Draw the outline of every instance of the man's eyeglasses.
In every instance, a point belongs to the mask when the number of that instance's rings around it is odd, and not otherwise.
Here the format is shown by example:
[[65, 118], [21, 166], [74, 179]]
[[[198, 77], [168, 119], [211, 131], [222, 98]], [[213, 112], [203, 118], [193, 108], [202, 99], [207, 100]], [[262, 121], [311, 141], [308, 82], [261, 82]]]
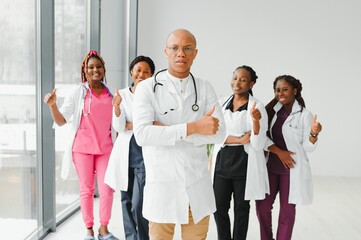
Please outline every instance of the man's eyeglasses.
[[170, 46], [172, 47], [167, 47], [172, 54], [176, 54], [178, 53], [180, 49], [183, 49], [181, 50], [185, 53], [184, 54], [188, 55], [193, 53], [195, 49], [192, 47], [188, 46], [181, 48], [179, 46]]

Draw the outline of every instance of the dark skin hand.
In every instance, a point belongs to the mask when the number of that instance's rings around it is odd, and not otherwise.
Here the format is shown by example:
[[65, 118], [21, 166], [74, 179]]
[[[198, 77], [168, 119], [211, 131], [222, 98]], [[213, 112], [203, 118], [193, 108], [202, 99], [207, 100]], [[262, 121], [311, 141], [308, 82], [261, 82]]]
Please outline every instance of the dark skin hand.
[[[268, 149], [273, 153], [277, 155], [287, 170], [294, 167], [296, 163], [292, 157], [293, 154], [295, 154], [294, 152], [288, 151], [283, 150], [278, 147], [274, 144], [275, 145], [271, 145]], [[321, 132], [322, 128], [322, 125], [318, 122], [317, 121], [317, 115], [315, 115], [312, 122], [311, 129], [311, 134], [317, 135]], [[310, 142], [314, 144], [317, 140], [317, 136], [315, 137], [310, 136], [309, 138]]]
[[317, 120], [317, 116], [315, 113], [311, 127], [311, 134], [316, 135], [316, 137], [314, 137], [310, 136], [309, 139], [312, 143], [315, 143], [317, 140], [318, 139], [317, 136], [321, 131], [322, 130], [322, 126]]
[[248, 132], [247, 133], [239, 137], [235, 136], [228, 136], [225, 142], [225, 144], [242, 144], [242, 145], [246, 144], [250, 142], [250, 138], [251, 134], [252, 133]]
[[289, 169], [294, 167], [296, 163], [292, 157], [293, 153], [294, 155], [295, 153], [290, 151], [286, 151], [281, 149], [277, 146], [274, 144], [268, 148], [269, 150], [270, 151], [278, 156], [281, 161], [286, 169]]
[[[187, 123], [187, 136], [194, 134], [210, 135], [215, 134], [218, 130], [219, 125], [219, 120], [216, 118], [212, 117], [212, 115], [215, 109], [214, 105], [213, 107], [211, 107], [210, 111], [201, 118], [195, 122]], [[166, 126], [166, 125], [157, 121], [153, 121], [153, 125], [156, 126]]]
[[259, 134], [260, 126], [260, 122], [259, 122], [262, 117], [261, 112], [256, 107], [256, 103], [255, 101], [250, 110], [250, 112], [252, 117], [253, 123], [253, 130], [255, 135], [257, 135]]

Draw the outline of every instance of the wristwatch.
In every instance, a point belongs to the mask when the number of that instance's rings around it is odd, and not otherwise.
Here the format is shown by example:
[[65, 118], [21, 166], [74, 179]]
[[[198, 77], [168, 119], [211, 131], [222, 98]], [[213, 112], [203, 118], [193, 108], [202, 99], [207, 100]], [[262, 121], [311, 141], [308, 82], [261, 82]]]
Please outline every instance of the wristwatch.
[[318, 134], [312, 134], [312, 132], [310, 132], [310, 136], [313, 138], [317, 138]]

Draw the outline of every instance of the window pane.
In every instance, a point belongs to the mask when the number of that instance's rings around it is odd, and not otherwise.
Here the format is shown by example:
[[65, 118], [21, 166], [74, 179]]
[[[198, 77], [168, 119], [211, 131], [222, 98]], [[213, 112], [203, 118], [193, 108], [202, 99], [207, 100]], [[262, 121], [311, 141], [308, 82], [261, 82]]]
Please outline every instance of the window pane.
[[[80, 65], [83, 57], [86, 53], [86, 0], [56, 0], [55, 3], [55, 87], [57, 88], [58, 104], [59, 108], [62, 105], [64, 98], [73, 88], [81, 82], [80, 75]], [[56, 171], [56, 212], [57, 216], [67, 211], [69, 208], [72, 209], [74, 204], [79, 198], [78, 181], [75, 179], [62, 180], [60, 175], [63, 155], [64, 151], [64, 147], [68, 138], [68, 125], [55, 128]]]
[[35, 26], [36, 21], [35, 10], [35, 1], [25, 0], [1, 0], [0, 27], [0, 50], [1, 54], [0, 61], [0, 191], [1, 195], [0, 202], [0, 221], [1, 239], [24, 239], [38, 228], [37, 188], [36, 176], [37, 160], [36, 143], [37, 139], [36, 132], [36, 121], [35, 84], [36, 72], [35, 39], [36, 35]]

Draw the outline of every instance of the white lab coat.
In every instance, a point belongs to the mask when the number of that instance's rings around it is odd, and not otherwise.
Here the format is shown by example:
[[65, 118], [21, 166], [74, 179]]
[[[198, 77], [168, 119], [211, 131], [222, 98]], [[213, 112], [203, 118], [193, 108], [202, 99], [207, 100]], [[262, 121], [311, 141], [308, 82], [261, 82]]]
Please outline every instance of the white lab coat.
[[[75, 137], [78, 130], [81, 118], [84, 105], [84, 98], [86, 91], [90, 86], [85, 82], [78, 86], [77, 86], [75, 90], [65, 98], [64, 102], [59, 110], [62, 114], [68, 124], [70, 124], [69, 132], [69, 136], [65, 146], [63, 159], [62, 163], [61, 176], [64, 179], [77, 177], [76, 171], [73, 163], [72, 152], [72, 148]], [[112, 139], [115, 140], [115, 133], [113, 128], [111, 132], [112, 134]], [[109, 89], [104, 85], [104, 86], [108, 91], [110, 93]]]
[[105, 176], [104, 182], [113, 189], [117, 191], [119, 190], [124, 191], [128, 191], [129, 155], [129, 144], [131, 137], [133, 134], [133, 130], [125, 130], [126, 122], [133, 122], [132, 114], [133, 100], [133, 94], [128, 87], [119, 91], [120, 96], [121, 94], [122, 100], [120, 106], [121, 111], [121, 115], [117, 118], [113, 110], [113, 126], [118, 135], [113, 147], [109, 160], [108, 165]]
[[[313, 120], [313, 116], [311, 112], [304, 108], [296, 101], [293, 105], [291, 113], [282, 126], [282, 133], [288, 150], [295, 153], [292, 157], [296, 163], [294, 167], [290, 169], [290, 185], [289, 198], [288, 202], [292, 204], [298, 204], [303, 205], [311, 203], [313, 198], [313, 192], [312, 177], [310, 165], [306, 152], [311, 152], [316, 149], [318, 141], [314, 144], [309, 141], [311, 126]], [[266, 151], [273, 143], [272, 140], [268, 138], [265, 147]], [[281, 108], [283, 104], [277, 103], [274, 108], [277, 113]], [[275, 114], [272, 120], [270, 130], [272, 128], [277, 118], [277, 114]]]
[[[189, 75], [184, 95], [184, 100], [182, 100], [171, 80], [172, 76], [167, 72], [158, 73], [157, 81], [164, 86], [157, 86], [154, 93], [155, 78], [148, 79], [138, 84], [134, 97], [133, 116], [134, 131], [137, 143], [143, 147], [143, 154], [146, 171], [146, 183], [144, 191], [143, 214], [149, 221], [160, 223], [167, 223], [184, 224], [188, 223], [188, 212], [190, 206], [195, 223], [199, 222], [202, 218], [215, 212], [216, 208], [212, 184], [208, 166], [206, 143], [219, 143], [223, 141], [225, 134], [225, 126], [222, 113], [214, 91], [209, 83], [200, 79], [195, 79], [198, 96], [197, 102], [199, 110], [194, 112], [191, 108], [195, 101], [195, 92], [192, 79]], [[213, 116], [219, 119], [219, 129], [215, 135], [201, 135], [195, 134], [186, 137], [186, 123], [192, 122], [201, 118], [210, 110], [212, 106], [216, 106]], [[154, 126], [152, 121], [157, 121], [168, 126]], [[164, 114], [165, 110], [170, 113]]]
[[[248, 155], [247, 175], [245, 193], [245, 200], [257, 200], [264, 199], [267, 192], [269, 195], [269, 183], [265, 157], [263, 148], [267, 138], [266, 136], [268, 121], [267, 114], [264, 105], [251, 95], [249, 95], [249, 99], [247, 107], [247, 122], [241, 125], [240, 118], [241, 117], [240, 112], [233, 112], [225, 109], [228, 103], [233, 98], [222, 98], [220, 102], [224, 116], [227, 131], [225, 141], [227, 137], [231, 135], [236, 136], [241, 136], [247, 132], [251, 132], [250, 143], [244, 145], [244, 148]], [[256, 100], [256, 108], [260, 110], [262, 117], [260, 121], [260, 130], [258, 135], [255, 135], [253, 131], [253, 121], [249, 110], [253, 105]], [[221, 144], [215, 144], [212, 155], [212, 179], [214, 179], [216, 161], [218, 152], [225, 146], [224, 142]]]

